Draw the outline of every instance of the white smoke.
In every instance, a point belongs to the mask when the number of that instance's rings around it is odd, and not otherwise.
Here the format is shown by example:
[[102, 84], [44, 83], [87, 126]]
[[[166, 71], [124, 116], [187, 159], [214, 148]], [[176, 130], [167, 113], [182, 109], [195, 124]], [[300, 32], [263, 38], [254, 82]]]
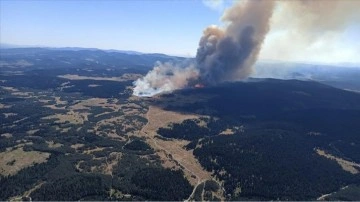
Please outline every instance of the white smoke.
[[177, 64], [173, 64], [169, 62], [165, 63], [157, 62], [154, 68], [149, 72], [148, 72], [146, 76], [135, 81], [134, 84], [135, 86], [133, 90], [133, 94], [137, 96], [145, 97], [149, 97], [163, 92], [167, 92], [186, 87], [189, 81], [198, 78], [199, 72], [195, 67], [195, 65], [190, 65], [186, 67], [182, 67]]

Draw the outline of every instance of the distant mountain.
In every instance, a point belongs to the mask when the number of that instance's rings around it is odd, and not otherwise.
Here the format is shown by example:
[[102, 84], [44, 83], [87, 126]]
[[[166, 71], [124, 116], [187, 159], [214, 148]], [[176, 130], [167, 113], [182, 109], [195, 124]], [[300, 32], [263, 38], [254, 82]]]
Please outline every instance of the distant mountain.
[[[92, 51], [96, 51], [113, 52], [129, 54], [138, 55], [146, 54], [148, 53], [138, 52], [139, 51], [125, 50], [107, 49], [92, 48], [74, 47], [50, 47], [42, 46], [24, 45], [17, 45], [4, 43], [0, 43], [0, 49], [5, 49], [24, 48], [40, 48], [52, 50], [74, 51], [88, 50]], [[160, 55], [164, 55], [166, 54], [157, 53], [153, 53], [156, 54]]]
[[347, 66], [316, 64], [295, 63], [275, 61], [259, 61], [255, 66], [254, 71], [251, 77], [256, 78], [266, 78], [287, 79], [312, 80], [331, 85], [338, 88], [350, 90], [360, 91], [360, 80], [357, 78], [360, 78], [360, 65], [351, 67], [348, 63]]
[[19, 45], [4, 43], [0, 43], [0, 49], [4, 49], [19, 48], [27, 48], [34, 47], [32, 48], [37, 47], [39, 46], [31, 46], [23, 45]]
[[[94, 48], [69, 47], [57, 48], [43, 48], [35, 47], [21, 48], [7, 44], [1, 44], [0, 59], [0, 68], [4, 69], [8, 68], [22, 70], [57, 68], [84, 68], [106, 69], [113, 68], [122, 69], [131, 68], [140, 69], [146, 72], [153, 67], [157, 61], [164, 62], [184, 63], [194, 61], [194, 58], [190, 58], [171, 56], [159, 53], [143, 53], [134, 51], [120, 50], [102, 50]], [[360, 67], [353, 64], [352, 68], [350, 64], [343, 64], [346, 66], [319, 64], [312, 64], [285, 62], [270, 60], [260, 60], [255, 64], [254, 73], [249, 77], [258, 78], [293, 79], [304, 80], [313, 80], [344, 89], [356, 91], [360, 91]]]
[[148, 54], [131, 51], [106, 50], [71, 47], [67, 47], [63, 48], [7, 48], [1, 50], [0, 68], [23, 69], [30, 70], [28, 69], [49, 68], [77, 68], [81, 67], [98, 68], [137, 68], [148, 69], [152, 68], [157, 61], [164, 62], [177, 62], [186, 60], [186, 58], [166, 55], [157, 53], [153, 54]]
[[94, 51], [101, 51], [110, 52], [122, 53], [136, 55], [141, 55], [146, 53], [144, 53], [135, 51], [123, 50], [118, 50], [112, 49], [106, 50], [95, 48], [89, 48], [73, 47], [65, 47], [61, 48], [48, 48], [46, 49], [55, 50], [62, 50], [67, 51], [65, 50], [72, 51], [81, 51], [85, 50]]

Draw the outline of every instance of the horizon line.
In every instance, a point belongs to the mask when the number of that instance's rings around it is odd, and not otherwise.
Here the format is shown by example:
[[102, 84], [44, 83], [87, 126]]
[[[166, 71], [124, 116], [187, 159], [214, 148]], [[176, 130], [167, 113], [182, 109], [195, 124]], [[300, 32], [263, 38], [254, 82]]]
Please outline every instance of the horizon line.
[[[93, 47], [89, 47], [69, 46], [56, 46], [34, 45], [22, 45], [6, 43], [0, 43], [0, 49], [6, 49], [27, 48], [33, 48], [54, 49], [75, 49], [92, 50], [96, 50], [108, 52], [117, 52], [121, 53], [134, 55], [153, 54], [160, 54], [172, 57], [178, 57], [189, 58], [193, 59], [197, 56], [189, 56], [172, 54], [155, 52], [145, 52], [134, 50], [125, 50], [110, 48], [112, 49], [105, 49]], [[320, 62], [312, 61], [298, 61], [280, 60], [263, 58], [259, 58], [256, 62], [257, 62], [290, 63], [308, 64], [317, 65], [341, 66], [352, 67], [360, 67], [360, 63], [345, 62], [329, 63]], [[68, 50], [71, 51], [79, 51], [77, 50]]]

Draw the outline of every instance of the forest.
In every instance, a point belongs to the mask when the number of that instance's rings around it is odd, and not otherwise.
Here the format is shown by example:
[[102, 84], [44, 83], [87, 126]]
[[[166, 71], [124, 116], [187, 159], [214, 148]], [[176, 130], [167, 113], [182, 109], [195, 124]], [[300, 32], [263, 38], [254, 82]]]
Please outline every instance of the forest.
[[[141, 73], [146, 71], [135, 68], [128, 70], [120, 68], [111, 70], [95, 69], [91, 71], [81, 68], [81, 70], [61, 68], [49, 69], [36, 68], [38, 69], [30, 69], [23, 74], [13, 75], [6, 72], [0, 72], [0, 80], [5, 81], [6, 88], [0, 87], [0, 103], [6, 107], [0, 109], [0, 134], [6, 134], [0, 136], [0, 152], [10, 152], [18, 150], [26, 154], [33, 152], [38, 152], [50, 155], [44, 162], [31, 164], [12, 175], [0, 175], [0, 201], [6, 201], [21, 196], [31, 190], [27, 196], [36, 201], [69, 200], [75, 201], [81, 200], [185, 200], [191, 193], [193, 188], [180, 170], [166, 169], [161, 165], [161, 161], [144, 139], [133, 137], [129, 137], [125, 134], [136, 130], [148, 121], [138, 114], [132, 114], [123, 119], [131, 126], [126, 128], [122, 124], [102, 125], [97, 128], [102, 132], [98, 134], [93, 130], [96, 124], [106, 119], [125, 116], [124, 110], [146, 110], [141, 107], [142, 103], [134, 101], [129, 103], [136, 107], [129, 107], [118, 111], [100, 106], [87, 106], [89, 113], [85, 122], [77, 125], [68, 120], [63, 122], [56, 122], [56, 119], [43, 119], [43, 117], [59, 114], [65, 114], [69, 111], [67, 107], [85, 101], [103, 98], [103, 102], [113, 106], [122, 104], [127, 106], [131, 91], [125, 90], [133, 81], [116, 82], [112, 81], [82, 80], [68, 80], [58, 77], [58, 75], [71, 74], [79, 74], [85, 76], [120, 76], [125, 73]], [[114, 130], [121, 138], [110, 138], [107, 133]], [[46, 100], [46, 104], [55, 106], [54, 108], [44, 107], [44, 103], [38, 101], [41, 99]], [[63, 89], [58, 87], [67, 82], [72, 87]], [[60, 97], [61, 104], [54, 101], [54, 97]], [[100, 85], [96, 89], [89, 87], [90, 84]], [[6, 165], [13, 165], [18, 161], [12, 160]], [[106, 171], [108, 164], [111, 164], [111, 171]], [[138, 127], [129, 124], [139, 122]], [[15, 95], [33, 95], [27, 97]], [[84, 108], [76, 111], [83, 112]]]
[[[267, 80], [266, 82], [232, 83], [221, 85], [216, 87], [200, 89], [189, 89], [185, 91], [180, 91], [176, 93], [183, 96], [192, 95], [214, 95], [211, 99], [176, 106], [168, 104], [167, 109], [182, 112], [189, 112], [196, 111], [210, 117], [205, 127], [199, 125], [193, 120], [187, 120], [181, 123], [174, 124], [169, 128], [160, 128], [157, 133], [163, 137], [184, 139], [192, 141], [185, 148], [192, 150], [194, 154], [208, 171], [214, 172], [217, 177], [224, 182], [227, 200], [315, 200], [323, 194], [335, 192], [348, 185], [360, 185], [360, 175], [350, 173], [342, 169], [338, 163], [317, 154], [315, 150], [320, 148], [331, 154], [350, 161], [359, 162], [360, 138], [360, 94], [348, 92], [317, 83], [291, 80], [287, 81]], [[231, 135], [219, 135], [225, 128], [233, 128], [243, 126], [244, 131], [236, 131]], [[168, 96], [164, 96], [161, 105], [165, 105]], [[218, 117], [217, 121], [213, 121], [213, 117]]]
[[[147, 139], [138, 137], [139, 131], [148, 122], [146, 113], [150, 105], [175, 112], [199, 116], [199, 119], [190, 119], [157, 129], [155, 137], [164, 141], [185, 140], [189, 141], [185, 148], [197, 158], [203, 168], [213, 173], [213, 177], [222, 182], [222, 187], [210, 180], [203, 181], [194, 191], [193, 200], [220, 200], [211, 193], [222, 188], [226, 200], [315, 200], [324, 194], [333, 193], [326, 200], [359, 200], [360, 173], [353, 174], [345, 170], [335, 161], [318, 154], [317, 149], [350, 162], [360, 163], [360, 94], [339, 89], [313, 81], [262, 79], [251, 79], [241, 82], [226, 83], [202, 88], [189, 88], [151, 98], [133, 98], [131, 90], [133, 80], [121, 81], [97, 80], [69, 80], [58, 76], [68, 74], [92, 77], [118, 77], [126, 73], [143, 75], [151, 68], [150, 64], [157, 60], [165, 61], [170, 58], [160, 54], [131, 56], [126, 54], [91, 51], [77, 51], [30, 49], [14, 49], [6, 52], [1, 58], [10, 64], [0, 71], [0, 154], [16, 151], [46, 155], [44, 161], [27, 165], [12, 175], [0, 175], [0, 200], [4, 201], [28, 194], [31, 199], [40, 201], [51, 200], [169, 200], [180, 201], [188, 199], [194, 188], [184, 176], [184, 171], [162, 167], [163, 160], [149, 144]], [[34, 65], [25, 68], [14, 64], [20, 58]], [[4, 165], [9, 166], [16, 165], [17, 161], [13, 159]], [[80, 117], [82, 122], [73, 122]], [[49, 119], [42, 118], [57, 115]]]

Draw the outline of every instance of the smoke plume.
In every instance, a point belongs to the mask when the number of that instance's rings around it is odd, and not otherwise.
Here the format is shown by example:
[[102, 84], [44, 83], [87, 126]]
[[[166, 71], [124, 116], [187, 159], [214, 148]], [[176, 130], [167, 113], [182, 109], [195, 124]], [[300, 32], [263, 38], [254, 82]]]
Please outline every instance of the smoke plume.
[[215, 26], [211, 26], [205, 29], [202, 37], [200, 40], [195, 63], [187, 67], [183, 68], [168, 63], [162, 64], [158, 64], [144, 77], [134, 82], [134, 95], [139, 96], [152, 96], [159, 93], [179, 89], [187, 86], [189, 82], [194, 83], [199, 82], [211, 85], [226, 81], [238, 80], [247, 77], [251, 71], [251, 67], [255, 62], [266, 34], [269, 29], [269, 22], [275, 1], [270, 0], [252, 0], [250, 1], [243, 1], [239, 2], [225, 12], [223, 19], [228, 25], [224, 30]]
[[233, 7], [226, 11], [222, 19], [229, 23], [227, 29], [221, 29], [214, 26], [208, 27], [204, 32], [203, 36], [200, 40], [199, 46], [196, 57], [197, 65], [200, 70], [200, 81], [209, 85], [221, 82], [242, 79], [248, 76], [251, 72], [251, 66], [255, 63], [265, 36], [269, 29], [269, 21], [271, 17], [275, 1], [267, 0], [262, 1], [248, 1], [235, 4]]
[[[234, 81], [246, 78], [251, 74], [253, 66], [260, 53], [263, 57], [270, 56], [282, 57], [297, 60], [296, 56], [307, 50], [313, 50], [312, 55], [328, 54], [332, 47], [329, 43], [345, 30], [350, 23], [360, 21], [360, 12], [358, 12], [360, 1], [351, 0], [243, 0], [237, 2], [223, 14], [222, 19], [227, 26], [223, 28], [212, 26], [206, 28], [200, 40], [195, 62], [187, 67], [181, 67], [169, 63], [157, 64], [145, 77], [135, 81], [134, 95], [141, 96], [151, 96], [163, 92], [182, 88], [199, 83], [207, 85], [214, 85], [226, 81]], [[265, 49], [261, 51], [264, 40]], [[268, 37], [267, 35], [271, 25], [271, 31]]]
[[158, 62], [152, 70], [148, 72], [146, 76], [135, 81], [134, 84], [135, 86], [133, 90], [133, 94], [137, 96], [141, 96], [150, 97], [159, 93], [164, 92], [172, 91], [178, 89], [186, 87], [189, 81], [198, 78], [199, 71], [192, 65], [185, 67], [178, 66], [171, 63], [162, 63]]

